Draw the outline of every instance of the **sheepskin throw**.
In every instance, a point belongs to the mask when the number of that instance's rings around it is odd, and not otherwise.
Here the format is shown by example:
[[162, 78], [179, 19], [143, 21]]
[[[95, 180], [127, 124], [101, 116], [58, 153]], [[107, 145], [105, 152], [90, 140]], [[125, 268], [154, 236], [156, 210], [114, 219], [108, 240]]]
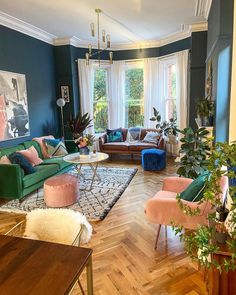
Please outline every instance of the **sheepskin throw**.
[[91, 238], [92, 232], [92, 227], [87, 220], [85, 216], [78, 212], [68, 209], [56, 209], [37, 209], [27, 214], [26, 219], [26, 226], [24, 234], [25, 237], [47, 241], [65, 244], [72, 245], [82, 226], [82, 232], [80, 240], [81, 244], [87, 243]]

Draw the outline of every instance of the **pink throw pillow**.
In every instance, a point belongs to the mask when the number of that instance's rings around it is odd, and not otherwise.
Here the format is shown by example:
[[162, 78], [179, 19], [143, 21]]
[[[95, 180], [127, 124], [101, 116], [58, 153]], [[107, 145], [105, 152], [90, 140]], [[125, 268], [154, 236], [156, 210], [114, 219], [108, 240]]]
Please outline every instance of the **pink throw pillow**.
[[7, 156], [6, 155], [0, 158], [0, 164], [11, 164], [11, 163]]
[[35, 166], [41, 164], [43, 161], [39, 156], [37, 151], [34, 146], [31, 146], [31, 147], [25, 150], [20, 150], [16, 152], [19, 153], [23, 155], [31, 164], [33, 166]]
[[43, 156], [44, 159], [51, 158], [52, 156], [48, 154], [47, 149], [47, 147], [44, 141], [44, 139], [54, 139], [54, 136], [50, 135], [46, 136], [45, 136], [33, 138], [34, 141], [38, 142], [39, 146], [40, 145]]

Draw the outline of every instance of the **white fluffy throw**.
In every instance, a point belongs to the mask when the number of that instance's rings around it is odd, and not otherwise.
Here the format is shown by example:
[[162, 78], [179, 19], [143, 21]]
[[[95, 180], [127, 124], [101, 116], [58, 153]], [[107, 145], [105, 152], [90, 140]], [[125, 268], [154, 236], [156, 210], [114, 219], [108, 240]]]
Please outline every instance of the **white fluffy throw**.
[[92, 232], [92, 227], [87, 220], [85, 216], [78, 212], [68, 209], [49, 208], [51, 209], [38, 209], [34, 210], [27, 214], [26, 219], [26, 226], [24, 236], [35, 239], [71, 245], [75, 239], [80, 230], [82, 225], [82, 234], [80, 240], [81, 244], [87, 243], [91, 238]]

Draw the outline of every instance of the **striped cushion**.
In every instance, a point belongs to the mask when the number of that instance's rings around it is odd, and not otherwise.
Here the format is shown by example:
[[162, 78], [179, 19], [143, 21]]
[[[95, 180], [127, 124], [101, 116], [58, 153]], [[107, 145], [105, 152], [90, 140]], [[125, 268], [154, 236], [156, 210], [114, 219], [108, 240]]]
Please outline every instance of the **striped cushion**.
[[46, 145], [48, 154], [53, 157], [58, 156], [63, 156], [68, 154], [68, 153], [64, 144], [61, 140], [62, 139], [44, 139], [44, 141]]

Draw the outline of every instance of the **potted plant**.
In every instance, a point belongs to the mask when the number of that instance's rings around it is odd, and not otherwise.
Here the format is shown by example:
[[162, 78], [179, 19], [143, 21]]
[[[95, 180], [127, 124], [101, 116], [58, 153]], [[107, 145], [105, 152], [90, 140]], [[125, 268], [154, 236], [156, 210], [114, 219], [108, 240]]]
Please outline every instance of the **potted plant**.
[[[207, 167], [210, 174], [206, 183], [203, 199], [199, 201], [199, 204], [206, 202], [211, 205], [212, 213], [208, 215], [209, 225], [200, 225], [195, 231], [187, 232], [182, 232], [182, 225], [174, 226], [176, 233], [180, 233], [181, 239], [184, 241], [186, 250], [192, 259], [197, 260], [205, 267], [213, 267], [221, 271], [236, 270], [236, 197], [235, 199], [236, 188], [235, 184], [229, 187], [229, 195], [232, 199], [232, 206], [229, 211], [230, 219], [229, 224], [231, 238], [226, 241], [227, 245], [232, 254], [219, 261], [214, 259], [214, 253], [219, 250], [219, 245], [215, 242], [217, 233], [228, 236], [226, 224], [223, 221], [228, 213], [225, 209], [225, 201], [223, 204], [219, 198], [221, 191], [220, 184], [220, 180], [223, 175], [228, 176], [230, 179], [235, 177], [235, 173], [230, 168], [236, 166], [236, 144], [221, 143], [217, 143], [209, 156], [208, 166]], [[178, 195], [177, 197], [180, 208], [184, 213], [190, 216], [194, 216], [201, 213], [196, 210], [194, 211], [180, 200]], [[218, 242], [225, 242], [223, 239]]]
[[84, 132], [87, 128], [92, 127], [92, 123], [91, 125], [92, 120], [87, 112], [83, 115], [79, 114], [75, 117], [73, 118], [71, 114], [70, 117], [68, 121], [67, 122], [67, 126], [70, 130], [72, 133], [73, 139], [76, 139], [83, 135]]
[[[83, 115], [80, 115], [80, 114], [73, 118], [71, 114], [70, 117], [68, 121], [66, 126], [70, 129], [73, 139], [79, 150], [81, 148], [79, 147], [80, 145], [82, 149], [82, 145], [85, 143], [86, 139], [83, 142], [83, 135], [86, 129], [93, 126], [91, 125], [92, 120], [87, 112]], [[81, 144], [79, 143], [81, 140]]]
[[177, 126], [176, 124], [177, 120], [178, 119], [174, 118], [169, 119], [169, 121], [170, 122], [166, 121], [161, 122], [161, 115], [159, 111], [154, 107], [153, 108], [153, 115], [150, 119], [151, 121], [156, 122], [157, 122], [156, 127], [156, 129], [159, 129], [161, 133], [165, 135], [168, 139], [169, 142], [172, 143], [176, 142], [177, 132]]
[[205, 99], [200, 99], [197, 101], [196, 108], [197, 114], [200, 120], [201, 124], [201, 126], [213, 126], [214, 105], [213, 101], [212, 101], [207, 98], [203, 98]]
[[177, 171], [178, 175], [194, 179], [207, 170], [208, 162], [207, 158], [210, 153], [210, 147], [211, 139], [207, 137], [209, 131], [204, 128], [200, 128], [195, 130], [191, 128], [186, 128], [182, 130], [176, 130], [184, 136], [180, 139], [181, 145], [180, 154], [181, 154], [179, 166], [180, 166]]

